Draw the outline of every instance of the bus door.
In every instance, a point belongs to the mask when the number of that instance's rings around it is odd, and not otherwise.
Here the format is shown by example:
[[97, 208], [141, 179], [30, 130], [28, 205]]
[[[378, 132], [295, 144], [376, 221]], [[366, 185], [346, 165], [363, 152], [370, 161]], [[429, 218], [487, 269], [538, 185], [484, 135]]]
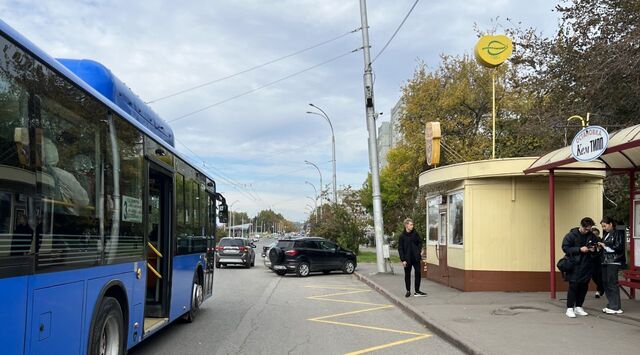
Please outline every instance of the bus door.
[[206, 266], [204, 274], [204, 281], [203, 290], [206, 296], [212, 295], [213, 289], [213, 284], [215, 257], [215, 246], [216, 242], [215, 237], [217, 224], [216, 223], [216, 208], [214, 195], [207, 193], [207, 219], [206, 223], [207, 229], [206, 235], [207, 241], [207, 245]]
[[151, 165], [149, 169], [146, 217], [147, 225], [147, 274], [145, 316], [145, 332], [149, 331], [151, 326], [157, 323], [147, 318], [168, 318], [169, 312], [169, 304], [170, 266], [171, 260], [170, 255], [172, 227], [172, 209], [173, 185], [171, 176], [162, 172]]

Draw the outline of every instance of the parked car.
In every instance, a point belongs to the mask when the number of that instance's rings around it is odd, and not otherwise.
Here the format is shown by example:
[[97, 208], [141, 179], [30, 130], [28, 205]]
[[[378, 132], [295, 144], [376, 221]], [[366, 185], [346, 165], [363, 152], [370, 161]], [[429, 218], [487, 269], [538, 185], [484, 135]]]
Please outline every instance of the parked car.
[[253, 250], [256, 246], [247, 239], [243, 238], [234, 238], [226, 237], [221, 239], [216, 248], [216, 259], [215, 264], [216, 268], [230, 264], [241, 264], [248, 268], [249, 268], [255, 265], [255, 251]]
[[340, 270], [345, 273], [350, 274], [354, 272], [357, 266], [356, 255], [351, 251], [343, 248], [333, 242], [323, 238], [313, 237], [304, 237], [296, 239], [282, 239], [277, 242], [276, 246], [269, 250], [268, 255], [271, 265], [272, 270], [279, 275], [283, 275], [294, 272], [300, 277], [304, 277], [308, 276], [310, 272], [321, 271], [327, 274], [335, 270]]

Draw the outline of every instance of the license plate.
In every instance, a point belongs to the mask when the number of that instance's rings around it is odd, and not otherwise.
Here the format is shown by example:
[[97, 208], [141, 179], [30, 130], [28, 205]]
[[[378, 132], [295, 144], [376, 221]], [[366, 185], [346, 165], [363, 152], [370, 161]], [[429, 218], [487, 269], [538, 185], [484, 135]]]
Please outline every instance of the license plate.
[[275, 264], [274, 269], [279, 270], [283, 270], [287, 268], [283, 265], [276, 265]]

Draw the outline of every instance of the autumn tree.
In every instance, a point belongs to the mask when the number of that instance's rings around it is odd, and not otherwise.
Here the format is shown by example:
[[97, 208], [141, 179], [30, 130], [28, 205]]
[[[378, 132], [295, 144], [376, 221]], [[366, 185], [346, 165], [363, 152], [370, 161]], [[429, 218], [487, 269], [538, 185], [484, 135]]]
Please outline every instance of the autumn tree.
[[[529, 116], [537, 119], [548, 131], [554, 142], [549, 150], [568, 144], [580, 126], [567, 127], [567, 118], [573, 115], [585, 116], [590, 113], [590, 123], [603, 126], [611, 132], [623, 127], [637, 124], [640, 111], [640, 96], [634, 94], [640, 91], [640, 29], [640, 2], [636, 0], [572, 0], [560, 2], [556, 7], [560, 20], [557, 32], [549, 37], [544, 37], [534, 29], [515, 25], [508, 31], [517, 48], [511, 61], [519, 68], [519, 90], [528, 94], [533, 104]], [[605, 213], [621, 220], [627, 219], [628, 203], [628, 178], [619, 176], [608, 176], [605, 181], [606, 198], [604, 204]]]

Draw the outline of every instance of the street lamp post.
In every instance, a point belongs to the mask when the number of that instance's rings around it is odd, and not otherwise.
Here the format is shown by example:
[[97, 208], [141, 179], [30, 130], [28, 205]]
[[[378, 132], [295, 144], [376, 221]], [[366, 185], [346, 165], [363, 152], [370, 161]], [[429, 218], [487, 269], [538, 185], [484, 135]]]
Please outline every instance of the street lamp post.
[[333, 126], [331, 121], [325, 111], [320, 108], [312, 103], [309, 103], [310, 106], [315, 108], [322, 113], [313, 112], [309, 111], [305, 112], [308, 114], [314, 114], [322, 117], [326, 119], [330, 126], [332, 138], [332, 154], [333, 176], [332, 184], [333, 186], [333, 190], [334, 204], [337, 204], [337, 198], [336, 167], [335, 144], [335, 138]]
[[[311, 186], [314, 190], [315, 194], [315, 201], [317, 201], [318, 197], [318, 195], [316, 187], [311, 183], [307, 181], [305, 181], [305, 184], [307, 184]], [[319, 212], [317, 210], [317, 205], [316, 208], [316, 219]]]
[[313, 197], [307, 196], [306, 196], [309, 200], [313, 201], [314, 205], [314, 209], [313, 209], [316, 213], [316, 224], [318, 221], [318, 215], [317, 210], [318, 212], [317, 206], [318, 208], [317, 204], [316, 199], [311, 198]]
[[321, 186], [320, 193], [320, 214], [323, 215], [322, 210], [322, 190], [323, 186], [322, 181], [322, 175], [318, 166], [315, 164], [307, 160], [303, 161], [307, 164], [314, 166], [317, 170], [319, 174], [320, 180], [320, 188]]
[[229, 207], [229, 211], [231, 215], [231, 225], [229, 226], [227, 232], [229, 237], [230, 235], [231, 237], [230, 231], [230, 227], [233, 226], [234, 220], [233, 211], [232, 213], [232, 208], [235, 203], [239, 202], [239, 200], [236, 200], [230, 204]]

